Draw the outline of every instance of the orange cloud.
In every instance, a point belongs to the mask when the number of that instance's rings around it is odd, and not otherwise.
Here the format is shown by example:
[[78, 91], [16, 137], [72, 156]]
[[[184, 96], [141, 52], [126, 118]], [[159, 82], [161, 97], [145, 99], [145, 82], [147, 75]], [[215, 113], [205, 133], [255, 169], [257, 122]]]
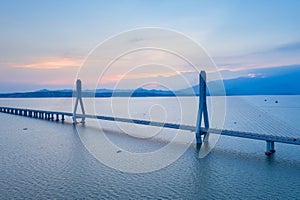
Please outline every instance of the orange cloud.
[[30, 63], [23, 64], [17, 63], [5, 63], [13, 67], [18, 68], [38, 69], [58, 69], [66, 67], [78, 67], [81, 65], [82, 59], [76, 58], [57, 57], [45, 57], [47, 58], [43, 58], [37, 59], [37, 60]]
[[103, 83], [108, 83], [117, 82], [123, 79], [128, 80], [138, 79], [145, 78], [165, 77], [167, 78], [172, 76], [179, 75], [182, 73], [187, 72], [192, 72], [192, 70], [180, 70], [182, 71], [177, 70], [175, 71], [164, 71], [153, 73], [141, 73], [127, 74], [105, 75], [100, 79], [100, 82]]

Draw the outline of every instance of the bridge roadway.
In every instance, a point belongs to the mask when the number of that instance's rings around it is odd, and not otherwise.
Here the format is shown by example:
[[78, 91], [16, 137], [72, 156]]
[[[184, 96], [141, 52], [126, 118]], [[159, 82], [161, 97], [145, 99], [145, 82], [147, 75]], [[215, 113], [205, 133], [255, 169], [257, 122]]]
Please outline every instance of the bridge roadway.
[[[209, 133], [219, 134], [229, 136], [245, 138], [260, 140], [263, 140], [269, 142], [274, 142], [285, 143], [289, 144], [300, 145], [300, 138], [294, 137], [288, 137], [278, 136], [270, 134], [262, 134], [246, 132], [230, 130], [223, 130], [211, 128], [203, 128], [202, 126], [201, 131], [202, 134]], [[73, 117], [73, 113], [53, 111], [40, 110], [19, 108], [5, 107], [0, 107], [0, 112], [30, 117], [35, 118], [51, 120], [59, 121], [60, 120], [64, 121], [66, 116]], [[131, 123], [140, 125], [144, 125], [160, 127], [175, 129], [185, 130], [194, 132], [197, 128], [194, 126], [169, 123], [155, 122], [151, 121], [136, 119], [121, 118], [115, 117], [95, 115], [90, 115], [86, 114], [85, 118], [97, 119], [101, 120], [122, 122], [127, 123]], [[84, 116], [78, 113], [75, 118], [81, 118]]]

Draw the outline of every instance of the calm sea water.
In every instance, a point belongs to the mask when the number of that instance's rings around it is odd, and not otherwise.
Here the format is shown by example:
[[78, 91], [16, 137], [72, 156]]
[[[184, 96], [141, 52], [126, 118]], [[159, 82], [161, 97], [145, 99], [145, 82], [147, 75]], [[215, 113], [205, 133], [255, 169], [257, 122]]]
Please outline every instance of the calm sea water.
[[[0, 199], [89, 199], [93, 198], [104, 199], [300, 199], [300, 146], [283, 144], [276, 144], [276, 153], [270, 157], [264, 156], [265, 142], [246, 139], [222, 136], [218, 138], [216, 145], [206, 157], [199, 159], [199, 151], [193, 142], [178, 159], [161, 169], [147, 173], [129, 173], [113, 168], [98, 160], [87, 146], [92, 141], [96, 150], [106, 151], [105, 146], [98, 140], [98, 135], [103, 134], [121, 150], [108, 155], [117, 164], [126, 151], [142, 153], [158, 151], [169, 143], [175, 134], [172, 130], [154, 128], [102, 122], [98, 123], [92, 120], [88, 120], [85, 126], [78, 125], [78, 130], [70, 123], [72, 119], [67, 119], [65, 124], [0, 113], [0, 156]], [[225, 128], [230, 129], [251, 131], [261, 133], [295, 136], [300, 137], [300, 96], [252, 96], [250, 97], [226, 97]], [[88, 113], [164, 121], [194, 125], [196, 119], [197, 103], [197, 98], [184, 97], [179, 99], [173, 98], [134, 98], [130, 99], [120, 98], [112, 102], [108, 99], [85, 99], [86, 108]], [[72, 99], [0, 99], [0, 105], [50, 110], [72, 111]], [[171, 151], [166, 153], [159, 159], [155, 159], [151, 165], [165, 162], [166, 158], [173, 156]], [[211, 120], [212, 126], [218, 127], [222, 125], [214, 122], [214, 116]], [[209, 109], [213, 109], [213, 99], [209, 99]], [[147, 163], [142, 160], [133, 164], [138, 166]], [[187, 141], [178, 144], [178, 148]], [[98, 126], [102, 127], [104, 131], [99, 130]]]

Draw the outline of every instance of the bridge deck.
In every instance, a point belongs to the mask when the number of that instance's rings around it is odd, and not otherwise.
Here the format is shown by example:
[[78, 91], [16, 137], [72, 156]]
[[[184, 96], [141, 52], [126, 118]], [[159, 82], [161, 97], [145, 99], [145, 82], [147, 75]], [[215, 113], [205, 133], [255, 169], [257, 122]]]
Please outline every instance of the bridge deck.
[[[203, 128], [202, 126], [201, 130], [202, 134], [209, 133], [219, 134], [229, 136], [245, 138], [275, 142], [291, 144], [300, 145], [300, 138], [279, 136], [271, 135], [246, 132], [230, 130], [225, 130], [209, 128]], [[141, 125], [146, 125], [160, 127], [175, 129], [185, 130], [194, 132], [197, 128], [194, 126], [177, 124], [173, 123], [169, 123], [155, 122], [146, 120], [134, 119], [122, 118], [106, 116], [95, 115], [91, 115], [85, 114], [85, 118], [97, 119], [102, 120], [122, 122], [127, 123], [131, 123]], [[74, 114], [66, 112], [50, 111], [42, 110], [28, 109], [20, 108], [4, 107], [0, 107], [0, 112], [33, 117], [32, 113], [39, 113], [43, 114], [42, 117], [37, 118], [49, 119], [44, 116], [52, 116], [50, 119], [54, 119], [54, 114], [58, 118], [55, 120], [59, 120], [59, 114], [64, 120], [64, 116], [68, 116], [72, 117]], [[79, 118], [84, 117], [81, 114], [77, 114], [76, 117]], [[22, 114], [26, 112], [26, 115]]]

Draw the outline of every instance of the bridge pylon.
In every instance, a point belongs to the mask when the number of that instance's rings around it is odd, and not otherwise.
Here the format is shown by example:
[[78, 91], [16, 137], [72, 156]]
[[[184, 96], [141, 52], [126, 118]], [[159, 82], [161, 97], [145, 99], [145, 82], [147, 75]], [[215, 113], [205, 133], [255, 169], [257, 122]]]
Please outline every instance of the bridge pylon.
[[[208, 142], [209, 138], [209, 133], [204, 133], [201, 131], [202, 117], [203, 115], [204, 126], [207, 130], [209, 127], [209, 121], [208, 114], [206, 96], [207, 98], [206, 91], [207, 86], [206, 83], [206, 73], [205, 71], [201, 71], [199, 75], [199, 103], [197, 119], [196, 126], [196, 133], [195, 131], [196, 137], [196, 142], [199, 144], [203, 143], [202, 142]], [[203, 141], [202, 140], [202, 134], [203, 136]]]
[[81, 123], [85, 123], [85, 111], [83, 102], [82, 97], [82, 86], [81, 81], [79, 78], [76, 82], [76, 93], [75, 91], [76, 96], [76, 100], [73, 112], [73, 123], [75, 124], [77, 123], [76, 119], [77, 115], [76, 116], [77, 111], [78, 103], [80, 103], [81, 110], [82, 112]]

